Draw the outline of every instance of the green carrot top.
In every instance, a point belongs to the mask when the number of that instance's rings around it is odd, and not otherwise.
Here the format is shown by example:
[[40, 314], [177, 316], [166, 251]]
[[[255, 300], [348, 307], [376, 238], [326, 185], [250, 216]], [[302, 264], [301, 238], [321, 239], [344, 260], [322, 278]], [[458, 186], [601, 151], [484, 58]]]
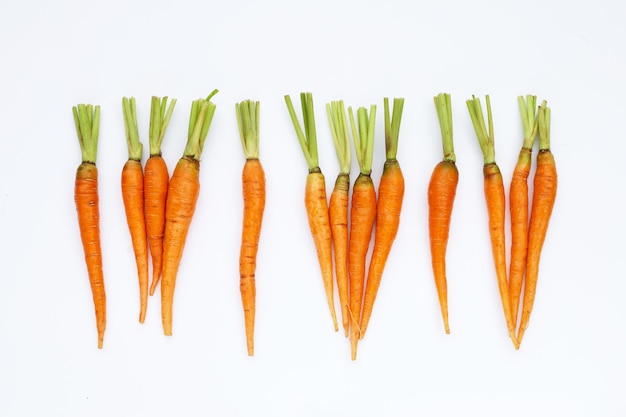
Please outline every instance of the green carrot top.
[[360, 175], [370, 175], [372, 170], [372, 164], [374, 137], [376, 109], [376, 105], [371, 105], [369, 115], [364, 107], [357, 108], [358, 126], [358, 136], [352, 108], [350, 106], [348, 110], [353, 137], [355, 144], [356, 154], [360, 169]]
[[480, 101], [480, 99], [473, 96], [471, 100], [467, 100], [467, 104], [475, 131], [484, 157], [484, 165], [495, 164], [495, 151], [493, 125], [493, 123], [489, 95], [485, 95], [488, 119], [488, 124], [489, 130], [486, 129]]
[[128, 150], [128, 160], [141, 161], [143, 146], [139, 139], [136, 111], [136, 102], [134, 97], [128, 98], [123, 96], [122, 101], [123, 117]]
[[449, 162], [456, 163], [456, 157], [454, 152], [453, 139], [452, 112], [450, 94], [445, 93], [441, 93], [433, 98], [434, 100], [439, 122], [442, 137], [443, 153], [443, 160]]
[[246, 159], [259, 159], [259, 117], [260, 103], [257, 101], [247, 100], [235, 104], [237, 120], [238, 124], [241, 141]]
[[290, 96], [286, 94], [284, 98], [301, 147], [310, 172], [320, 172], [319, 168], [317, 144], [314, 111], [312, 93], [300, 93], [304, 127], [304, 133], [294, 109]]
[[536, 104], [536, 96], [531, 95], [527, 95], [525, 100], [523, 96], [518, 96], [518, 101], [521, 115], [524, 137], [522, 149], [531, 150], [537, 135], [537, 124], [536, 117], [537, 113]]
[[404, 98], [394, 98], [393, 112], [390, 119], [389, 108], [389, 102], [388, 98], [384, 98], [384, 109], [385, 131], [385, 137], [386, 159], [388, 162], [396, 159], [400, 126], [404, 102]]
[[211, 97], [215, 95], [218, 91], [217, 89], [212, 91], [206, 99], [200, 99], [193, 101], [190, 115], [188, 135], [188, 140], [184, 152], [184, 156], [199, 161], [203, 148], [212, 120], [216, 107], [214, 103], [210, 101]]
[[79, 104], [72, 108], [75, 125], [76, 130], [81, 150], [82, 158], [82, 162], [93, 163], [94, 165], [96, 161], [100, 119], [100, 106], [96, 105], [95, 107], [90, 104]]
[[539, 150], [550, 150], [550, 127], [551, 111], [549, 107], [547, 107], [547, 102], [544, 100], [539, 108], [538, 113], [539, 137]]
[[340, 174], [344, 174], [349, 175], [350, 172], [351, 162], [350, 141], [347, 122], [345, 114], [344, 102], [340, 100], [327, 103], [326, 106], [329, 122], [334, 145], [339, 162], [340, 168]]
[[165, 133], [173, 112], [177, 99], [172, 99], [168, 108], [167, 103], [168, 97], [159, 98], [153, 95], [151, 103], [150, 122], [149, 134], [150, 156], [161, 156], [161, 147]]

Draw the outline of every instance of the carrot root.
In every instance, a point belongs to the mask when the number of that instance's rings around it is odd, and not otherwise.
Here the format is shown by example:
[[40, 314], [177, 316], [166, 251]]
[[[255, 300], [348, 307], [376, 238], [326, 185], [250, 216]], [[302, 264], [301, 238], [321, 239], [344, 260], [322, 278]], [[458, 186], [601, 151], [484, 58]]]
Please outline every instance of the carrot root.
[[349, 334], [349, 322], [350, 322], [348, 309], [349, 299], [349, 284], [347, 264], [348, 255], [348, 219], [349, 191], [350, 183], [348, 174], [340, 174], [337, 178], [335, 184], [330, 200], [329, 209], [332, 237], [335, 259], [335, 264], [336, 278], [341, 309], [342, 319], [342, 323], [346, 338]]
[[150, 287], [150, 295], [153, 295], [160, 280], [162, 272], [163, 258], [163, 243], [165, 224], [165, 213], [167, 196], [169, 181], [169, 173], [164, 159], [158, 155], [152, 155], [147, 161], [145, 166], [144, 181], [145, 215], [146, 228], [152, 262], [152, 281]]

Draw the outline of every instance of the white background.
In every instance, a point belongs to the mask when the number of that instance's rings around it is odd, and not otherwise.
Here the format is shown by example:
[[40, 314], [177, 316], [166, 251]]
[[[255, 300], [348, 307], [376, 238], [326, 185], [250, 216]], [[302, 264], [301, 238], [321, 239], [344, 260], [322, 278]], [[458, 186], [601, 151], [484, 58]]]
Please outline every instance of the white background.
[[[161, 1], [30, 1], [0, 4], [0, 416], [374, 416], [528, 416], [532, 415], [615, 416], [626, 414], [626, 366], [624, 246], [626, 199], [624, 183], [626, 66], [624, 8], [619, 1], [434, 2], [390, 1]], [[306, 167], [282, 98], [288, 93], [296, 100], [301, 90], [314, 92], [321, 166], [330, 189], [338, 169], [323, 105], [337, 98], [354, 107], [378, 104], [373, 177], [377, 185], [384, 159], [382, 98], [406, 97], [398, 154], [407, 184], [400, 230], [385, 272], [366, 339], [360, 343], [358, 361], [350, 362], [349, 345], [341, 333], [333, 333], [303, 204]], [[162, 336], [159, 297], [150, 298], [146, 323], [139, 325], [136, 271], [120, 194], [120, 173], [127, 156], [121, 109], [121, 96], [137, 97], [140, 135], [147, 148], [150, 97], [168, 95], [179, 100], [162, 149], [171, 170], [183, 152], [190, 102], [215, 89], [217, 109], [202, 157], [201, 192], [178, 277], [172, 337]], [[492, 263], [482, 185], [482, 158], [464, 101], [474, 94], [492, 96], [497, 156], [507, 187], [523, 137], [516, 96], [531, 93], [552, 107], [552, 146], [559, 173], [558, 196], [543, 253], [535, 309], [521, 350], [515, 351], [507, 336]], [[238, 257], [242, 207], [240, 173], [244, 160], [236, 124], [234, 103], [249, 98], [261, 101], [261, 157], [267, 175], [267, 203], [258, 259], [256, 357], [247, 358], [238, 282]], [[74, 172], [81, 160], [70, 107], [87, 102], [102, 105], [99, 156], [102, 239], [108, 308], [104, 350], [98, 350], [94, 314], [73, 202]], [[447, 253], [451, 335], [444, 335], [431, 269], [428, 244], [426, 188], [432, 168], [441, 158], [440, 134], [432, 97], [442, 91], [451, 93], [460, 180]]]

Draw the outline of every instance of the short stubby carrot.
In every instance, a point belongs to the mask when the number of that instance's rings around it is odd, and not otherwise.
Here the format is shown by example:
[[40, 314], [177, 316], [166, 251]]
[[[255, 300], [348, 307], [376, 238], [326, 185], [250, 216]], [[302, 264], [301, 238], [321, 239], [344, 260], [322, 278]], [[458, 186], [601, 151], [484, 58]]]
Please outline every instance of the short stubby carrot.
[[98, 348], [102, 349], [106, 323], [106, 297], [104, 280], [99, 221], [98, 169], [95, 164], [96, 160], [100, 113], [100, 107], [80, 104], [73, 108], [74, 120], [82, 155], [82, 162], [76, 170], [74, 197], [78, 219], [80, 233], [95, 310], [98, 339]]

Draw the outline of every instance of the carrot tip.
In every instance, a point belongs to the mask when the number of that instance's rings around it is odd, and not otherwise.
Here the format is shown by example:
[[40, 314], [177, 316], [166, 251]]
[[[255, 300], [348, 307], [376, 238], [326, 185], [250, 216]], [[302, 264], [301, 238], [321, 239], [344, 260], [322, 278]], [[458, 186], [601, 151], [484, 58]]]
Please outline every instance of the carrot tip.
[[102, 349], [103, 347], [103, 340], [104, 334], [102, 333], [98, 335], [98, 349]]
[[252, 346], [248, 346], [247, 350], [248, 356], [252, 357], [253, 355], [254, 357], [254, 347]]

